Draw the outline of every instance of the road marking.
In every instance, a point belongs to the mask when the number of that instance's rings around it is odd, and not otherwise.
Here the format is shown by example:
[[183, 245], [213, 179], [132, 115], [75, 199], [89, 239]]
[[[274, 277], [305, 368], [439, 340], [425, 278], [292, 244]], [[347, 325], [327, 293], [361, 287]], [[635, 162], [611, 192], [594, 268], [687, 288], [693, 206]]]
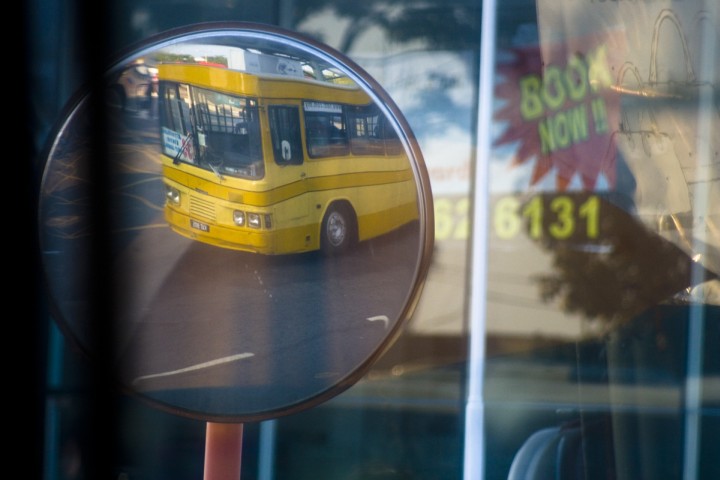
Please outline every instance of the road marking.
[[368, 317], [367, 320], [372, 322], [377, 321], [382, 321], [384, 324], [385, 329], [387, 329], [389, 324], [389, 319], [387, 316], [383, 315], [377, 315], [379, 316]]
[[234, 355], [191, 366], [177, 370], [142, 376], [134, 379], [132, 383], [135, 384], [141, 381], [153, 378], [155, 378], [176, 375], [206, 368], [254, 356], [254, 354], [248, 352]]

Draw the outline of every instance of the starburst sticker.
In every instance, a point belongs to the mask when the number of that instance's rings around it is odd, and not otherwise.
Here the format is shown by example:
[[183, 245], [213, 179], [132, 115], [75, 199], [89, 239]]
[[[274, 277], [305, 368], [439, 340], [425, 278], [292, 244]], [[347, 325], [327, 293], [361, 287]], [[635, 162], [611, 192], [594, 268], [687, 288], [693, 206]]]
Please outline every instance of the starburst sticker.
[[603, 174], [608, 187], [613, 187], [616, 179], [614, 138], [618, 123], [618, 98], [611, 88], [613, 79], [608, 58], [608, 46], [600, 42], [588, 40], [588, 48], [582, 53], [576, 51], [568, 55], [566, 45], [559, 46], [550, 56], [546, 45], [543, 50], [546, 59], [552, 59], [553, 63], [544, 62], [539, 46], [512, 48], [507, 60], [497, 65], [501, 80], [497, 85], [495, 92], [502, 105], [494, 114], [495, 121], [506, 127], [494, 142], [495, 147], [513, 144], [518, 145], [510, 167], [515, 167], [535, 161], [530, 181], [532, 187], [554, 170], [556, 190], [565, 192], [574, 176], [579, 176], [584, 191], [598, 189], [598, 177]]

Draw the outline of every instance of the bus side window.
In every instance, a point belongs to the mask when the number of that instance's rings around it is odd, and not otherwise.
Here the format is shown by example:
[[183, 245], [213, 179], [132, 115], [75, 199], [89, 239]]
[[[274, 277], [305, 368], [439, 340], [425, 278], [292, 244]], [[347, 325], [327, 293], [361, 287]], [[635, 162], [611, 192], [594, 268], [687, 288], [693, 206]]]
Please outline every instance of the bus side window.
[[327, 112], [310, 112], [306, 111], [305, 114], [307, 146], [309, 155], [314, 158], [323, 157], [340, 156], [347, 155], [348, 151], [348, 139], [347, 130], [344, 117], [341, 113]]
[[381, 116], [380, 127], [381, 135], [385, 142], [386, 155], [399, 155], [405, 152], [399, 137], [386, 117]]
[[162, 145], [163, 153], [172, 157], [176, 161], [195, 162], [194, 134], [190, 108], [186, 102], [178, 92], [178, 89], [186, 86], [166, 82], [162, 82], [159, 87], [159, 110], [161, 126], [165, 130], [175, 132], [169, 135], [170, 143]]
[[351, 152], [355, 155], [385, 155], [385, 147], [383, 137], [383, 128], [381, 122], [382, 114], [376, 106], [373, 104], [368, 106], [358, 107], [349, 110], [350, 138], [350, 144]]
[[300, 120], [298, 107], [290, 106], [270, 106], [268, 111], [274, 158], [275, 162], [279, 165], [299, 165], [303, 163], [303, 157], [300, 130]]

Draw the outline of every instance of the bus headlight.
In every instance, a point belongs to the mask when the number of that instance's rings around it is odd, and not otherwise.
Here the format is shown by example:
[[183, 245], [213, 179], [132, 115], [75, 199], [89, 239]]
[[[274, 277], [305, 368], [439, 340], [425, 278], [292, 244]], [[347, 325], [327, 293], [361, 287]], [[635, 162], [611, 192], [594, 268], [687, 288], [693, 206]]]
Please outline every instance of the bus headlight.
[[168, 185], [165, 185], [166, 189], [166, 198], [168, 202], [174, 205], [179, 205], [180, 203], [180, 192], [176, 189]]
[[270, 214], [266, 214], [264, 218], [265, 224], [265, 228], [267, 229], [271, 229], [272, 227], [272, 219]]
[[237, 210], [233, 210], [233, 219], [234, 223], [238, 226], [244, 226], [246, 222], [245, 213], [245, 212]]
[[261, 228], [261, 217], [259, 214], [255, 213], [248, 213], [247, 215], [247, 219], [248, 225], [252, 228]]

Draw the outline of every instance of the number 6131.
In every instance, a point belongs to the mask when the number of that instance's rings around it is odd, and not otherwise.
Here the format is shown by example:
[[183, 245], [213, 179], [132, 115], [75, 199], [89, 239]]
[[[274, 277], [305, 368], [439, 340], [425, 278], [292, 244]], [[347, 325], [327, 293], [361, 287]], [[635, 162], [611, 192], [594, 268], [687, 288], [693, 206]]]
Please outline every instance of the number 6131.
[[530, 238], [537, 239], [547, 235], [557, 240], [563, 240], [578, 235], [582, 235], [588, 239], [596, 239], [599, 235], [600, 200], [598, 196], [585, 196], [581, 198], [568, 195], [558, 195], [549, 197], [536, 196], [527, 201], [523, 201], [519, 197], [513, 196], [501, 197], [493, 206], [493, 231], [500, 239], [510, 239], [521, 233], [524, 228]]

